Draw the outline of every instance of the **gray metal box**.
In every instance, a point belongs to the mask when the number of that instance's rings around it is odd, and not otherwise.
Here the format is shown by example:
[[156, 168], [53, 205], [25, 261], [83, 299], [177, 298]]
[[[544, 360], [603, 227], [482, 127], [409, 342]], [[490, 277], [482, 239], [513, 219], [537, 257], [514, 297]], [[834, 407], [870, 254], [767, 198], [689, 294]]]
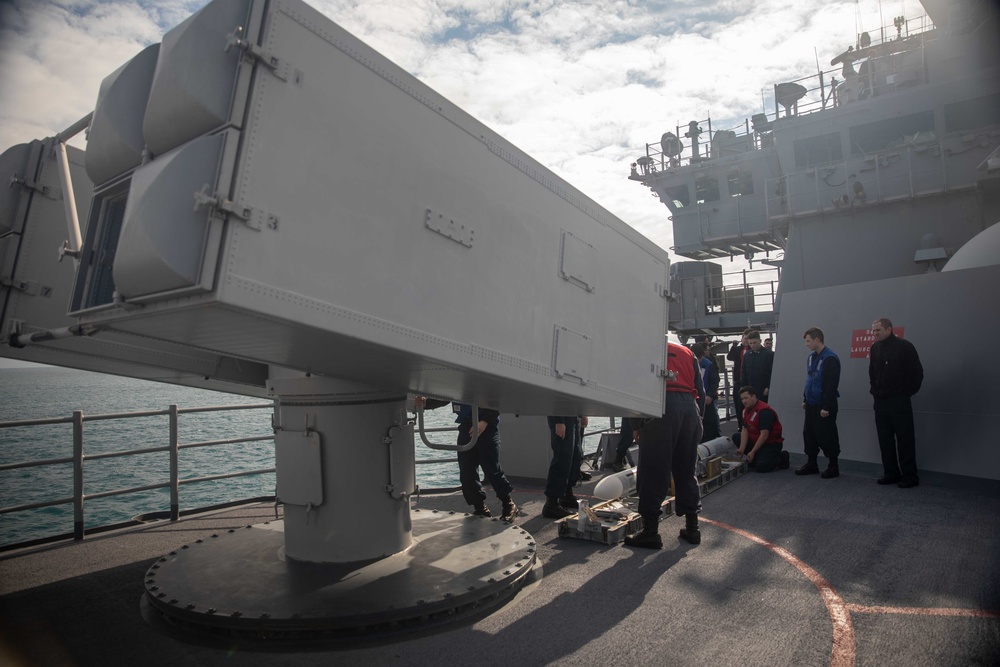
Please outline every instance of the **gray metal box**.
[[[119, 86], [105, 85], [95, 118], [104, 108], [143, 114], [143, 134], [154, 159], [110, 179], [96, 192], [89, 256], [113, 257], [114, 298], [95, 289], [99, 265], [82, 265], [73, 308], [83, 322], [245, 359], [383, 387], [449, 397], [522, 414], [662, 414], [668, 260], [664, 251], [510, 143], [299, 0], [215, 0], [163, 37], [145, 105], [114, 99]], [[100, 229], [125, 200], [121, 234], [102, 245]], [[127, 66], [114, 74], [140, 80], [150, 69], [147, 62], [134, 73]]]

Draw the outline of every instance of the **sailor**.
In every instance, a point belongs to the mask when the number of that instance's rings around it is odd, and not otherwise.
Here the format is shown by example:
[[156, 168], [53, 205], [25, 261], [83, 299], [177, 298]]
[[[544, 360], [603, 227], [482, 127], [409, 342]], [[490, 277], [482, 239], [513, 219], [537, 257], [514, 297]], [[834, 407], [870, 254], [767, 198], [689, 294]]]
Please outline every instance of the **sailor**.
[[704, 393], [698, 361], [688, 347], [668, 342], [665, 411], [663, 417], [643, 420], [639, 433], [639, 463], [637, 473], [639, 496], [638, 509], [643, 521], [643, 528], [638, 534], [624, 538], [625, 545], [656, 549], [662, 548], [662, 539], [658, 532], [658, 525], [662, 504], [668, 494], [672, 472], [676, 491], [675, 511], [678, 516], [685, 516], [686, 524], [679, 537], [692, 544], [699, 544], [701, 537], [698, 525], [698, 514], [701, 509], [700, 493], [696, 475], [697, 449], [702, 433], [701, 412], [704, 408]]
[[549, 429], [552, 457], [548, 471], [545, 492], [546, 500], [542, 510], [543, 518], [560, 519], [576, 512], [577, 500], [572, 490], [579, 480], [583, 453], [580, 438], [580, 416], [548, 416], [547, 420]]
[[[501, 503], [501, 520], [511, 522], [519, 511], [511, 496], [513, 489], [500, 464], [499, 411], [479, 407], [477, 424], [473, 427], [471, 405], [455, 402], [452, 409], [456, 415], [455, 422], [459, 425], [457, 445], [461, 446], [470, 442], [475, 428], [477, 438], [476, 443], [471, 449], [457, 452], [461, 487], [464, 499], [474, 508], [473, 514], [490, 518], [492, 514], [486, 503], [487, 496], [483, 489], [478, 470], [482, 468], [484, 476], [488, 479]], [[418, 396], [415, 402], [418, 409], [435, 409], [449, 402]]]
[[[578, 435], [578, 439], [581, 449], [581, 456], [582, 454], [582, 447], [585, 435], [585, 430], [589, 423], [589, 417], [581, 415], [579, 418]], [[581, 466], [579, 472], [579, 480], [584, 481], [590, 481], [592, 478], [592, 474], [589, 470], [584, 470], [582, 466], [582, 457], [581, 459]]]
[[919, 391], [923, 378], [923, 370], [916, 350], [912, 343], [894, 335], [891, 321], [887, 318], [880, 318], [873, 323], [872, 332], [876, 339], [870, 349], [869, 370], [871, 393], [874, 398], [875, 421], [884, 469], [884, 475], [876, 481], [881, 485], [896, 484], [901, 488], [911, 488], [919, 484], [915, 454], [915, 433], [911, 397]]
[[712, 356], [710, 343], [706, 338], [695, 343], [692, 350], [700, 365], [705, 393], [705, 409], [703, 413], [703, 434], [701, 442], [706, 442], [721, 436], [721, 425], [718, 413], [718, 400], [720, 379], [718, 367]]
[[621, 472], [628, 468], [628, 451], [634, 441], [632, 419], [623, 416], [619, 439], [616, 448], [615, 460], [613, 462], [611, 467], [616, 472]]
[[744, 383], [742, 381], [742, 371], [743, 359], [749, 348], [747, 337], [752, 330], [747, 328], [743, 333], [739, 341], [734, 341], [727, 355], [727, 359], [733, 363], [732, 378], [733, 383], [732, 388], [732, 396], [734, 408], [737, 420], [738, 429], [742, 429], [742, 408], [738, 407], [740, 405], [739, 398], [739, 389]]
[[741, 377], [742, 385], [749, 385], [754, 387], [757, 395], [762, 401], [768, 397], [772, 373], [774, 353], [762, 346], [760, 331], [752, 330], [745, 336], [749, 349], [743, 354]]
[[738, 453], [747, 457], [751, 466], [759, 472], [770, 472], [780, 469], [787, 469], [789, 465], [788, 453], [783, 450], [782, 427], [776, 412], [766, 403], [758, 398], [754, 387], [747, 385], [740, 389], [740, 398], [744, 407], [743, 426], [739, 434], [733, 434], [734, 444], [738, 445]]
[[802, 406], [805, 412], [803, 432], [804, 450], [808, 461], [795, 471], [795, 475], [807, 475], [819, 473], [817, 462], [818, 453], [821, 449], [828, 460], [828, 466], [821, 475], [825, 480], [839, 476], [838, 458], [840, 451], [839, 436], [836, 421], [838, 409], [838, 390], [841, 368], [839, 357], [825, 344], [823, 331], [817, 327], [812, 327], [805, 332], [803, 337], [810, 352], [807, 358], [807, 377], [804, 389]]

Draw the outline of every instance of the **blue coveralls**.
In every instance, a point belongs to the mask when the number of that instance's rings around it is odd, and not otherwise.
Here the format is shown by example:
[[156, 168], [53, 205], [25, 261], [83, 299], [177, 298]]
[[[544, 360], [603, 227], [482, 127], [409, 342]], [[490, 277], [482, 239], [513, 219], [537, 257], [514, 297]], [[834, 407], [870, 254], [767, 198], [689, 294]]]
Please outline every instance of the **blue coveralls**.
[[[478, 507], [484, 503], [487, 497], [479, 477], [478, 468], [482, 468], [484, 476], [489, 481], [500, 500], [508, 500], [513, 489], [500, 464], [500, 438], [498, 429], [499, 415], [496, 411], [479, 409], [479, 419], [488, 424], [471, 449], [457, 454], [463, 497], [468, 504]], [[457, 443], [460, 447], [471, 440], [470, 430], [472, 426], [471, 406], [453, 402], [453, 410], [456, 414], [456, 422], [460, 425]]]
[[[579, 435], [579, 417], [575, 416], [555, 417], [549, 416], [547, 420], [550, 433], [550, 444], [552, 451], [552, 459], [549, 467], [545, 492], [545, 497], [557, 499], [572, 495], [572, 489], [579, 480], [583, 453]], [[560, 423], [565, 424], [565, 436], [560, 438], [556, 435], [555, 426]]]

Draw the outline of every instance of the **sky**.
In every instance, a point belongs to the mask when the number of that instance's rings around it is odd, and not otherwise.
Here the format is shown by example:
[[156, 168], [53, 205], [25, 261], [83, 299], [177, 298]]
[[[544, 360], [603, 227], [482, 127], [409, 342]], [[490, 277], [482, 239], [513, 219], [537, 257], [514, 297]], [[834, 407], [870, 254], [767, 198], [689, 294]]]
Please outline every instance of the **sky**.
[[[666, 250], [673, 244], [667, 210], [646, 188], [628, 179], [629, 165], [665, 132], [711, 117], [713, 130], [739, 127], [754, 113], [774, 110], [770, 98], [762, 108], [762, 90], [811, 74], [855, 42], [855, 34], [865, 29], [874, 35], [900, 13], [911, 19], [925, 14], [916, 0], [575, 0], [308, 0], [308, 3], [467, 111]], [[0, 150], [61, 131], [92, 111], [102, 79], [206, 3], [202, 0], [0, 0]], [[83, 134], [70, 143], [84, 147]]]
[[[734, 127], [761, 110], [761, 89], [816, 72], [816, 59], [828, 70], [830, 59], [853, 43], [857, 28], [874, 32], [901, 12], [910, 18], [924, 13], [915, 0], [756, 0], [326, 0], [308, 0], [310, 4], [486, 124], [665, 249], [673, 245], [667, 209], [642, 186], [627, 179], [630, 163], [643, 154], [645, 144], [689, 121], [711, 118], [713, 130]], [[204, 4], [204, 0], [0, 0], [0, 149], [57, 133], [91, 111], [102, 79]], [[83, 146], [83, 134], [74, 143]]]

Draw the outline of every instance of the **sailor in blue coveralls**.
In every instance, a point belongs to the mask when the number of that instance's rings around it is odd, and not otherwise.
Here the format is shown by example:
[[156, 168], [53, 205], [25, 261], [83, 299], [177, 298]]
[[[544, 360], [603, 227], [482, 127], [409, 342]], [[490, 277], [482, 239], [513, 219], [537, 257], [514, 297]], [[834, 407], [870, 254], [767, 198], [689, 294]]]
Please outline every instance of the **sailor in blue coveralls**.
[[[478, 424], [472, 425], [472, 409], [470, 405], [454, 402], [452, 407], [456, 415], [455, 421], [459, 426], [457, 445], [461, 446], [470, 442], [473, 428], [478, 432], [476, 444], [470, 450], [457, 452], [462, 492], [467, 503], [473, 506], [475, 515], [489, 517], [493, 515], [486, 504], [487, 495], [483, 489], [478, 470], [482, 468], [484, 476], [491, 484], [502, 504], [502, 520], [510, 522], [516, 516], [519, 510], [511, 498], [512, 486], [502, 469], [500, 462], [499, 411], [482, 408], [478, 408]], [[433, 409], [444, 405], [448, 402], [420, 397], [416, 405]]]
[[803, 337], [810, 353], [807, 359], [807, 376], [803, 397], [804, 418], [803, 439], [807, 462], [795, 471], [796, 475], [818, 474], [817, 456], [821, 449], [828, 460], [828, 466], [820, 477], [827, 479], [839, 476], [838, 456], [840, 452], [839, 435], [836, 423], [839, 394], [838, 390], [841, 367], [839, 358], [824, 342], [824, 332], [816, 326], [806, 331]]

